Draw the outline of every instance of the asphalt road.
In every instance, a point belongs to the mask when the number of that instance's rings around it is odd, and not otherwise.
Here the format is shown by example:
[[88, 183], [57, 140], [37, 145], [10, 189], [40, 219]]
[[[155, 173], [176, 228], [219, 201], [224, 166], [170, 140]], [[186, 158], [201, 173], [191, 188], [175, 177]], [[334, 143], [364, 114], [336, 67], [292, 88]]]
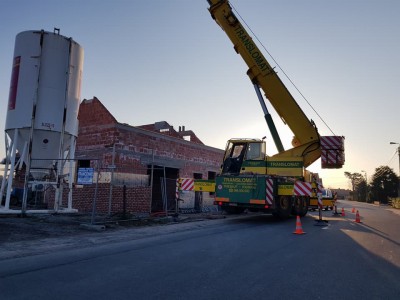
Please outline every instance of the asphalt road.
[[[359, 203], [340, 201], [338, 210], [344, 207], [346, 216], [333, 216], [331, 211], [323, 212], [323, 219], [329, 222], [327, 227], [315, 226], [316, 213], [312, 213], [301, 219], [302, 229], [307, 233], [302, 235], [292, 234], [295, 230], [295, 218], [280, 222], [267, 215], [248, 215], [232, 218], [119, 231], [100, 235], [80, 235], [66, 243], [59, 239], [60, 245], [64, 245], [65, 250], [53, 244], [37, 244], [43, 254], [33, 251], [32, 255], [25, 253], [22, 257], [8, 258], [0, 261], [0, 299], [267, 299], [398, 299], [400, 294], [400, 215], [387, 208]], [[360, 212], [362, 223], [355, 223], [355, 213], [351, 213], [353, 206]]]

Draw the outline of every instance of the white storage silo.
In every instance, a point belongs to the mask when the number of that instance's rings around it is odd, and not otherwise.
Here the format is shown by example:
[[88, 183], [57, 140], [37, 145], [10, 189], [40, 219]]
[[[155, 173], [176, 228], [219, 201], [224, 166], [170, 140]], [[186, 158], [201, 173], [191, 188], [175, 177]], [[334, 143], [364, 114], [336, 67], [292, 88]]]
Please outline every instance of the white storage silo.
[[16, 36], [9, 96], [5, 130], [10, 139], [15, 143], [16, 149], [26, 162], [30, 157], [30, 170], [35, 179], [40, 180], [49, 173], [56, 160], [65, 158], [65, 153], [69, 151], [73, 142], [76, 138], [78, 130], [78, 122], [77, 118], [80, 99], [81, 80], [83, 65], [83, 48], [71, 38], [64, 37], [57, 32], [52, 33], [43, 31], [23, 31]]

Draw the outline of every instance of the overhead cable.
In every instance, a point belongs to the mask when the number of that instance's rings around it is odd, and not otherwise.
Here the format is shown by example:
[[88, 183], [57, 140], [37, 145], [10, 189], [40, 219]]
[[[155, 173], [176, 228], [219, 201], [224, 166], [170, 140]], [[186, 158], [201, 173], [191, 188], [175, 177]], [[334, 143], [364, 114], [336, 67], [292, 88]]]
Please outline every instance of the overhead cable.
[[324, 120], [303, 94], [286, 73], [277, 62], [271, 54], [266, 48], [263, 44], [258, 38], [257, 36], [246, 22], [241, 16], [231, 2], [230, 4], [233, 9], [252, 34], [266, 52], [271, 58], [273, 61], [282, 72], [284, 75], [289, 81], [301, 96], [316, 114], [334, 136], [336, 136], [336, 135]]

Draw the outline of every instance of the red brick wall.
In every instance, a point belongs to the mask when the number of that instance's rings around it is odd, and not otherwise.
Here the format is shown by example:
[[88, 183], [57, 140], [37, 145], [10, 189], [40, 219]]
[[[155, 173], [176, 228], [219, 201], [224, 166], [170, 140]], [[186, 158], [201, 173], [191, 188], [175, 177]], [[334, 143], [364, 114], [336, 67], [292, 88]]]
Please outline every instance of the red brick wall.
[[[113, 186], [111, 205], [111, 210], [112, 214], [123, 213], [125, 204], [125, 212], [133, 214], [146, 214], [150, 213], [150, 205], [149, 201], [151, 192], [149, 187], [126, 187], [125, 202], [124, 204], [123, 187], [121, 186]], [[96, 214], [108, 214], [109, 206], [110, 184], [98, 184], [97, 191], [97, 195], [95, 198], [96, 188], [96, 184], [91, 185], [86, 185], [81, 188], [74, 188], [72, 192], [73, 203], [73, 207], [83, 213], [90, 213], [93, 209], [93, 202], [96, 197]], [[55, 190], [53, 189], [46, 194], [46, 201], [50, 210], [54, 207], [54, 202]], [[68, 191], [67, 186], [63, 191], [62, 207], [66, 208], [68, 205]]]
[[[111, 163], [111, 147], [116, 142], [117, 155], [115, 159], [117, 165], [124, 165], [131, 166], [139, 161], [141, 155], [153, 155], [158, 157], [182, 161], [185, 163], [185, 167], [182, 171], [186, 176], [195, 172], [199, 173], [198, 167], [218, 171], [222, 161], [223, 151], [218, 149], [183, 140], [182, 138], [166, 136], [162, 134], [127, 125], [119, 124], [115, 119], [97, 98], [86, 100], [80, 105], [79, 116], [79, 135], [77, 141], [77, 153], [92, 150], [98, 150], [107, 163]], [[125, 153], [123, 155], [119, 149]], [[105, 146], [109, 147], [107, 150]]]
[[[140, 213], [150, 213], [150, 205], [149, 201], [150, 195], [150, 187], [126, 187], [125, 204], [126, 212], [135, 214]], [[81, 207], [80, 211], [84, 210], [87, 212], [92, 210], [93, 201], [95, 193], [95, 186], [94, 184], [90, 186], [86, 186], [82, 189], [76, 189], [73, 198], [73, 207]], [[96, 212], [101, 213], [107, 213], [109, 208], [109, 196], [110, 188], [109, 184], [99, 184], [98, 187], [96, 203]], [[114, 186], [112, 192], [111, 209], [112, 213], [122, 213], [124, 209], [123, 187], [117, 186], [119, 187]]]
[[[224, 152], [218, 149], [185, 140], [180, 137], [167, 136], [161, 133], [119, 123], [97, 98], [82, 101], [79, 111], [79, 132], [77, 140], [76, 157], [99, 158], [102, 162], [102, 166], [112, 165], [112, 148], [115, 144], [115, 156], [114, 163], [117, 167], [116, 172], [133, 172], [137, 174], [147, 174], [147, 168], [154, 157], [155, 164], [175, 167], [179, 165], [179, 176], [192, 178], [194, 173], [202, 173], [203, 179], [207, 179], [209, 170], [218, 173]], [[148, 212], [151, 206], [150, 187], [142, 187], [128, 192], [132, 202], [129, 209], [141, 211], [146, 207]], [[93, 188], [85, 186], [83, 190], [74, 192], [73, 207], [85, 211], [92, 210], [88, 206], [87, 200]], [[108, 203], [108, 195], [109, 187], [106, 183], [107, 187], [102, 188], [98, 195], [99, 211], [103, 210], [104, 203]], [[116, 199], [122, 199], [117, 188], [114, 187]], [[113, 205], [113, 211], [119, 211], [121, 203]]]

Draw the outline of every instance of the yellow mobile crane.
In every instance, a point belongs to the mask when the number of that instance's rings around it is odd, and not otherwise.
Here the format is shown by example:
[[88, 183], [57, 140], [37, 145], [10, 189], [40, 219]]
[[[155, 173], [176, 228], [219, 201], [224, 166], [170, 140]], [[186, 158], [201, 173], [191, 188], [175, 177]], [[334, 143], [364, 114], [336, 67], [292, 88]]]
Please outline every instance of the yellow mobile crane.
[[[266, 156], [266, 145], [264, 140], [256, 139], [232, 139], [228, 141], [225, 152], [220, 175], [216, 177], [215, 202], [224, 210], [231, 213], [239, 213], [246, 209], [269, 212], [280, 217], [288, 217], [290, 213], [302, 216], [306, 214], [310, 200], [316, 200], [318, 191], [318, 178], [304, 169], [321, 157], [322, 168], [341, 168], [344, 163], [344, 137], [334, 136], [321, 137], [313, 121], [309, 120], [295, 100], [233, 12], [228, 0], [207, 0], [210, 6], [209, 10], [212, 17], [228, 36], [234, 46], [234, 50], [243, 58], [249, 68], [247, 74], [253, 84], [264, 113], [265, 118], [277, 149], [278, 153], [272, 156]], [[292, 142], [293, 148], [285, 150], [267, 108], [260, 89], [262, 89], [265, 95], [285, 124], [289, 126], [294, 135]]]

